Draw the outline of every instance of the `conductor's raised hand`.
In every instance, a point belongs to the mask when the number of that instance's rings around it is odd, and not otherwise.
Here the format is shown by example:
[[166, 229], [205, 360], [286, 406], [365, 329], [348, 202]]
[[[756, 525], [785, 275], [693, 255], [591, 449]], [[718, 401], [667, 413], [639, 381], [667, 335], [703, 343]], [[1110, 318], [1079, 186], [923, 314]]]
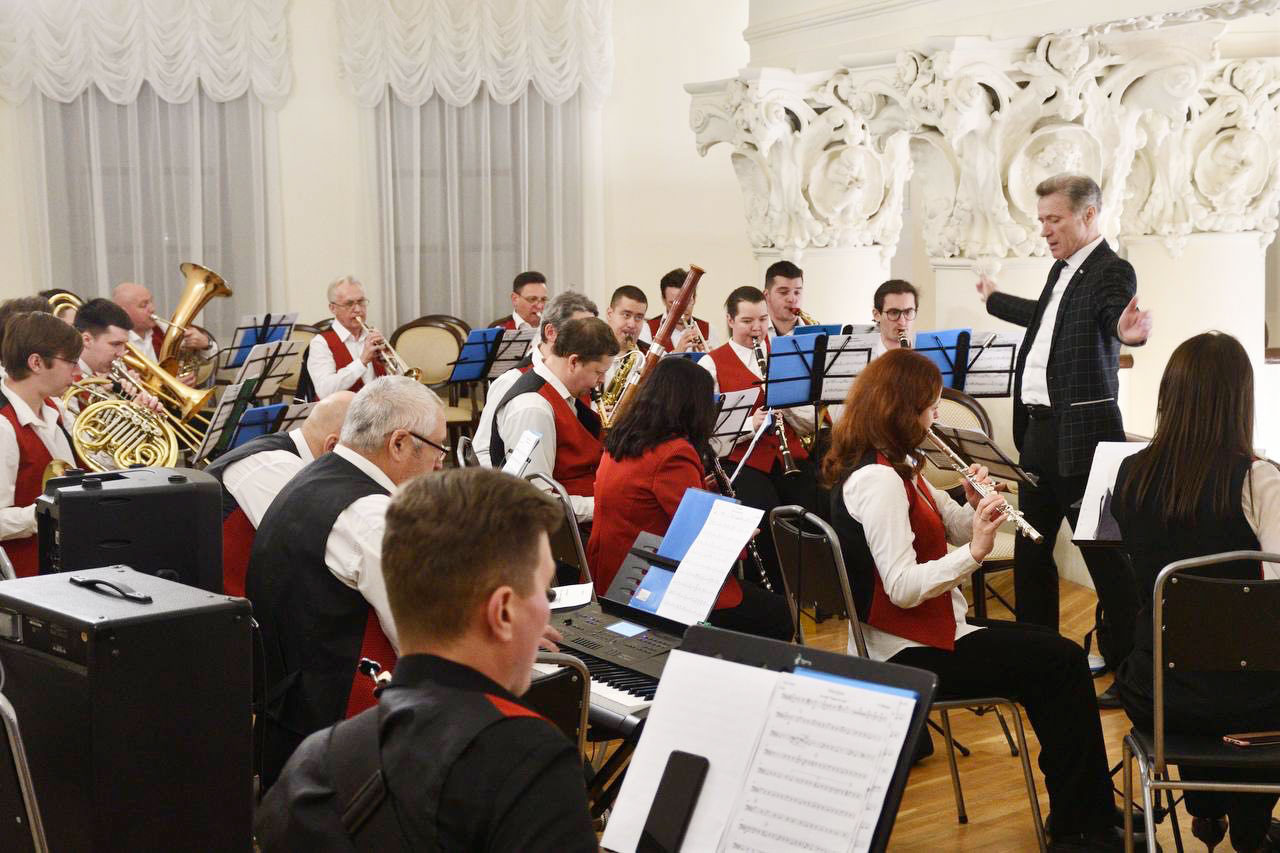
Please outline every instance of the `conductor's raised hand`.
[[1005, 498], [995, 491], [980, 500], [975, 510], [972, 525], [972, 536], [969, 546], [973, 559], [981, 563], [990, 553], [994, 546], [995, 533], [1004, 519], [1002, 508], [1005, 503]]
[[998, 289], [996, 282], [986, 275], [981, 275], [975, 285], [981, 301], [985, 303], [990, 295]]
[[1121, 342], [1127, 345], [1137, 345], [1145, 343], [1152, 329], [1153, 322], [1151, 312], [1140, 310], [1138, 306], [1138, 299], [1136, 294], [1130, 301], [1122, 313], [1117, 323], [1116, 333]]

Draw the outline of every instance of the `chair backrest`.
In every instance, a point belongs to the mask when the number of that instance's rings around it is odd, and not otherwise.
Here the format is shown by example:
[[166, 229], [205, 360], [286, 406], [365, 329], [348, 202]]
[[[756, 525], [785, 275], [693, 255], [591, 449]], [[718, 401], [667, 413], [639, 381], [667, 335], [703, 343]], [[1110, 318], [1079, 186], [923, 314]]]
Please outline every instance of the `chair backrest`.
[[474, 450], [471, 437], [466, 435], [461, 435], [456, 442], [456, 459], [458, 467], [478, 467], [482, 464]]
[[559, 565], [578, 568], [578, 582], [593, 582], [593, 576], [588, 564], [575, 512], [567, 492], [562, 485], [546, 474], [539, 472], [526, 475], [527, 480], [537, 485], [541, 484], [551, 491], [559, 500], [564, 511], [564, 522], [558, 531], [550, 537], [550, 546], [553, 557]]
[[799, 610], [805, 602], [812, 601], [822, 608], [835, 613], [843, 612], [848, 616], [858, 655], [866, 657], [866, 649], [838, 536], [832, 527], [818, 516], [797, 505], [778, 506], [768, 514], [778, 560], [795, 624], [799, 626]]
[[[0, 714], [5, 736], [0, 742], [0, 817], [10, 829], [5, 832], [7, 850], [47, 853], [48, 848], [38, 803], [15, 711], [6, 697], [0, 693]], [[26, 831], [12, 831], [15, 826], [26, 826]]]
[[281, 394], [287, 398], [298, 396], [301, 374], [303, 373], [308, 349], [313, 338], [318, 335], [332, 324], [332, 317], [329, 321], [322, 329], [320, 324], [309, 325], [299, 323], [295, 324], [289, 336], [289, 340], [301, 342], [302, 346], [301, 355], [290, 374], [281, 380], [280, 387]]
[[421, 369], [423, 383], [433, 387], [444, 385], [453, 371], [452, 363], [458, 359], [465, 337], [456, 324], [461, 321], [441, 315], [427, 315], [405, 324], [395, 330], [390, 339], [391, 346], [409, 366]]
[[536, 659], [537, 663], [556, 665], [562, 667], [558, 672], [543, 676], [536, 676], [521, 700], [553, 723], [577, 744], [580, 757], [585, 758], [590, 700], [590, 677], [585, 665], [578, 657], [559, 653], [539, 652]]
[[8, 580], [16, 578], [16, 572], [10, 559], [2, 547], [0, 547], [0, 579]]
[[1280, 555], [1256, 551], [1232, 551], [1169, 563], [1157, 576], [1153, 596], [1154, 724], [1157, 768], [1163, 770], [1164, 681], [1167, 672], [1280, 672], [1280, 580], [1267, 580], [1211, 577], [1200, 569], [1239, 561], [1260, 562], [1280, 562]]
[[[992, 425], [988, 414], [976, 399], [960, 391], [944, 387], [938, 409], [938, 423], [947, 426], [964, 428], [980, 432], [989, 437], [992, 435]], [[939, 469], [930, 462], [925, 465], [923, 472], [927, 480], [937, 488], [946, 491], [960, 486], [963, 480], [960, 474], [949, 469]]]

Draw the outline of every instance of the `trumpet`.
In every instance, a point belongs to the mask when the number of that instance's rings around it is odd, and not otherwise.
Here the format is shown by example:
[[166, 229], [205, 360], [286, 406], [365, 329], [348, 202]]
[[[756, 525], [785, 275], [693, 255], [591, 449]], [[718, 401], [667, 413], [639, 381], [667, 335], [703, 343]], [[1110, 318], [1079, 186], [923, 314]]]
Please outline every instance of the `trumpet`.
[[[981, 481], [969, 471], [969, 467], [959, 455], [939, 436], [930, 428], [925, 435], [929, 442], [946, 456], [953, 470], [962, 475], [969, 484], [982, 498], [996, 490], [993, 486]], [[1000, 509], [1006, 520], [1014, 523], [1019, 533], [1027, 537], [1037, 544], [1043, 542], [1043, 537], [1025, 518], [1022, 513], [1006, 502]]]
[[[777, 412], [774, 416], [775, 433], [779, 441], [783, 467], [783, 477], [789, 477], [800, 473], [789, 447], [783, 421], [782, 412]], [[763, 379], [767, 380], [767, 364], [759, 338], [752, 337], [753, 351]]]
[[702, 334], [700, 328], [694, 318], [691, 310], [683, 316], [683, 322], [687, 330], [685, 334], [692, 335], [694, 342], [692, 346], [686, 350], [688, 351], [705, 353], [709, 351], [709, 346]]
[[[422, 383], [422, 371], [418, 368], [410, 367], [385, 339], [379, 348], [380, 352], [379, 356], [389, 375], [404, 376]], [[377, 330], [367, 325], [362, 318], [357, 317], [356, 319], [363, 333], [377, 332]]]

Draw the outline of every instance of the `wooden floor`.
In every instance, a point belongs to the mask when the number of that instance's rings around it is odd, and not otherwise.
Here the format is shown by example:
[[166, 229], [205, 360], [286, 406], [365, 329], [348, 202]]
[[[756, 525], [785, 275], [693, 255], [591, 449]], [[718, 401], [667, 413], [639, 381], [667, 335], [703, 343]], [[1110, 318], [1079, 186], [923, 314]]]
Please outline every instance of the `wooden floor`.
[[[967, 825], [957, 823], [954, 795], [942, 739], [934, 733], [935, 754], [913, 768], [889, 846], [892, 851], [1036, 851], [1037, 845], [1019, 760], [1011, 756], [999, 724], [993, 714], [978, 717], [968, 712], [950, 713], [954, 737], [972, 751], [969, 757], [956, 755], [969, 819]], [[1079, 642], [1093, 625], [1096, 596], [1092, 590], [1063, 580], [1061, 587], [1062, 633]], [[842, 652], [846, 649], [847, 623], [843, 620], [828, 620], [818, 625], [806, 622], [806, 640], [815, 647]], [[1131, 726], [1123, 710], [1102, 710], [1101, 717], [1110, 766], [1120, 761], [1122, 739]], [[1036, 762], [1040, 750], [1031, 727], [1023, 718], [1043, 815], [1048, 813], [1048, 798]], [[1011, 601], [1011, 572], [993, 577], [990, 587]], [[1205, 849], [1200, 842], [1191, 837], [1186, 812], [1180, 809], [1183, 840], [1188, 851]], [[1157, 839], [1166, 851], [1174, 851], [1173, 836], [1168, 820], [1158, 828]], [[1013, 618], [1009, 611], [992, 598], [989, 607], [989, 618]], [[1099, 693], [1112, 682], [1109, 675], [1094, 681]], [[1120, 776], [1113, 777], [1118, 788], [1123, 783]], [[1230, 850], [1226, 841], [1218, 849]]]

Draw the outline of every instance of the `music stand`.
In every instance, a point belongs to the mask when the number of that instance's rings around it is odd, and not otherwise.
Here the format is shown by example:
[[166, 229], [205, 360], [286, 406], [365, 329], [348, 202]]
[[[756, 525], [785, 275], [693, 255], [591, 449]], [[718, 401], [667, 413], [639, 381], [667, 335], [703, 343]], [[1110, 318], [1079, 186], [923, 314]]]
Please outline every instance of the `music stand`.
[[257, 378], [235, 383], [226, 387], [210, 420], [210, 426], [192, 459], [193, 465], [208, 457], [221, 453], [228, 449], [244, 411], [253, 403]]
[[[727, 456], [736, 445], [742, 434], [747, 431], [747, 425], [759, 394], [759, 390], [754, 387], [736, 391], [725, 392], [717, 396], [716, 403], [717, 407], [714, 427], [710, 440], [713, 452], [720, 456]], [[716, 446], [728, 447], [724, 454], [720, 453]]]
[[296, 424], [304, 420], [314, 406], [314, 402], [291, 403], [278, 403], [245, 408], [228, 447], [232, 449], [263, 435], [289, 431]]
[[279, 314], [250, 314], [242, 317], [233, 335], [231, 346], [220, 351], [218, 358], [218, 370], [228, 370], [240, 367], [255, 347], [259, 344], [285, 340], [289, 337], [297, 320], [297, 311]]
[[[1034, 485], [1038, 482], [1038, 478], [1024, 469], [1003, 452], [993, 439], [978, 431], [935, 423], [931, 429], [960, 456], [968, 462], [986, 466], [991, 477], [1011, 482]], [[941, 470], [953, 470], [952, 462], [944, 453], [931, 444], [927, 443], [916, 449]]]
[[920, 332], [916, 334], [914, 349], [930, 358], [938, 367], [942, 374], [944, 386], [959, 390], [963, 389], [968, 361], [968, 351], [972, 331], [966, 328]]
[[1023, 331], [1011, 332], [971, 332], [968, 358], [962, 390], [973, 397], [1011, 397], [1018, 349], [1023, 343]]
[[301, 342], [293, 340], [278, 340], [253, 346], [248, 355], [241, 364], [232, 384], [252, 383], [254, 397], [262, 399], [273, 397], [279, 392], [281, 382], [290, 376], [293, 370], [293, 359], [300, 358], [303, 347]]

